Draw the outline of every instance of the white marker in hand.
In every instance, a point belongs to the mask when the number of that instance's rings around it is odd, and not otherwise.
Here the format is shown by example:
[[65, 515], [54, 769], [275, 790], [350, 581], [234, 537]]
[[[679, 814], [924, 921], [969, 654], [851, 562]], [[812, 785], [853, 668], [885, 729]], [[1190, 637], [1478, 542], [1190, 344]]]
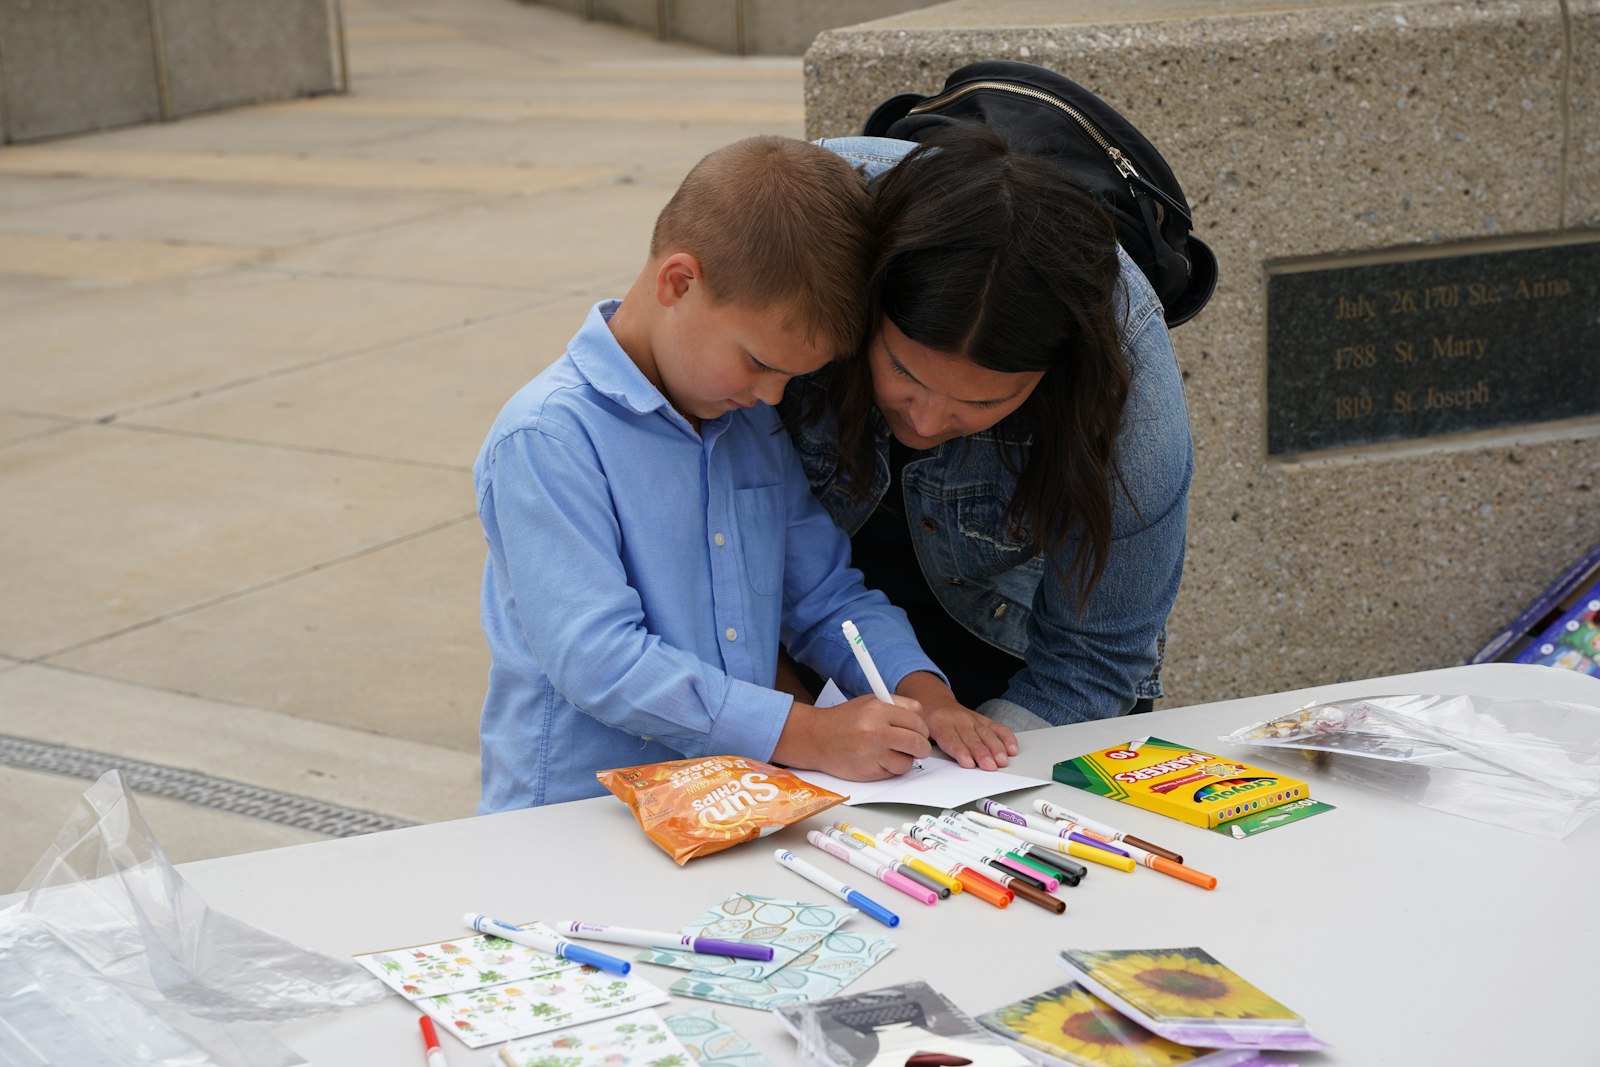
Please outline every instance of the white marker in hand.
[[[845, 620], [841, 625], [843, 634], [852, 651], [876, 698], [883, 703], [894, 705], [894, 699], [853, 621]], [[922, 760], [913, 760], [912, 770], [919, 771], [925, 767]]]

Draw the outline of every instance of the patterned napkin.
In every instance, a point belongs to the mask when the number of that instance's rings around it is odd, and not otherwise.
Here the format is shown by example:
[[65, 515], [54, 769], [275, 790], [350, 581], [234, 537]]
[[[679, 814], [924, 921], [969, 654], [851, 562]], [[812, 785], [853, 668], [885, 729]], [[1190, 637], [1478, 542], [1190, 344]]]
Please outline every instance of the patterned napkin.
[[887, 937], [855, 933], [838, 929], [857, 911], [853, 908], [774, 899], [747, 894], [734, 894], [680, 931], [694, 936], [771, 944], [775, 959], [765, 962], [650, 948], [636, 956], [636, 960], [689, 969], [692, 973], [671, 984], [671, 993], [766, 1010], [778, 1005], [833, 996], [896, 947]]

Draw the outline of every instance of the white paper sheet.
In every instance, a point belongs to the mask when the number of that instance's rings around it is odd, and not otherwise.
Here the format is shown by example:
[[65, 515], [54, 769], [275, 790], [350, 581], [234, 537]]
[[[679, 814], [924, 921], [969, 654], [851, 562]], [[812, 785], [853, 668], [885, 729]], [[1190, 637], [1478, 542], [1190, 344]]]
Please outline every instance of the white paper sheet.
[[[1048, 784], [1046, 780], [998, 771], [964, 768], [943, 756], [935, 755], [916, 763], [911, 770], [895, 778], [870, 783], [852, 782], [815, 771], [797, 771], [798, 775], [807, 781], [847, 797], [845, 804], [851, 806], [873, 803], [893, 803], [945, 809], [1019, 789]], [[833, 680], [829, 679], [823, 688], [815, 706], [828, 707], [843, 703], [845, 698]]]

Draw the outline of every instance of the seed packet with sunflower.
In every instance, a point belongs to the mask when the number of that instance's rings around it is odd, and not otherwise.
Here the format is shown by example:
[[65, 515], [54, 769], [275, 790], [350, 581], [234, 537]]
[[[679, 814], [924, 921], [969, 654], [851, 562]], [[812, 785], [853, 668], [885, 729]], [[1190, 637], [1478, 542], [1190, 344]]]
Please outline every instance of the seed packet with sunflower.
[[1225, 1050], [1191, 1047], [1171, 1042], [1123, 1015], [1078, 983], [1069, 983], [977, 1016], [978, 1022], [1010, 1042], [1024, 1048], [1048, 1067], [1236, 1067], [1258, 1060], [1254, 1050]]
[[1058, 958], [1058, 963], [1075, 980], [1129, 1018], [1166, 1039], [1183, 1045], [1228, 1049], [1319, 1050], [1330, 1046], [1311, 1035], [1303, 1018], [1244, 979], [1199, 947], [1100, 951], [1066, 950]]

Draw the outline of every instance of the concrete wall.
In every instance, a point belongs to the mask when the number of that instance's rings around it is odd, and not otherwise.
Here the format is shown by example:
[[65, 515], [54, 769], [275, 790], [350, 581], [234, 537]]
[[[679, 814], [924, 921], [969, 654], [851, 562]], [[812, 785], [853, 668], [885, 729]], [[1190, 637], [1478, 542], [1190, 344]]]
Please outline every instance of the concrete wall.
[[1269, 267], [1287, 260], [1343, 261], [1371, 253], [1405, 258], [1429, 251], [1600, 235], [1600, 0], [1433, 0], [1383, 4], [1120, 0], [1116, 3], [962, 0], [871, 24], [822, 34], [805, 57], [808, 135], [855, 133], [874, 104], [899, 90], [934, 91], [954, 68], [980, 58], [1022, 59], [1052, 67], [1099, 92], [1143, 128], [1180, 177], [1202, 235], [1219, 257], [1222, 278], [1202, 316], [1173, 332], [1188, 395], [1197, 456], [1184, 587], [1171, 621], [1167, 679], [1171, 705], [1460, 663], [1600, 535], [1595, 492], [1600, 475], [1600, 421], [1592, 418], [1270, 459], [1265, 448], [1266, 280]]
[[613, 22], [636, 28], [663, 40], [680, 40], [734, 54], [801, 55], [821, 30], [854, 24], [927, 6], [932, 0], [522, 0], [541, 3], [577, 14], [587, 19]]
[[155, 120], [161, 113], [148, 0], [0, 0], [0, 78], [6, 98], [4, 141], [37, 139], [102, 126], [112, 126]]
[[93, 129], [179, 117], [213, 109], [330, 91], [341, 87], [335, 42], [338, 0], [25, 0], [0, 0], [0, 133], [5, 141], [27, 141]]

